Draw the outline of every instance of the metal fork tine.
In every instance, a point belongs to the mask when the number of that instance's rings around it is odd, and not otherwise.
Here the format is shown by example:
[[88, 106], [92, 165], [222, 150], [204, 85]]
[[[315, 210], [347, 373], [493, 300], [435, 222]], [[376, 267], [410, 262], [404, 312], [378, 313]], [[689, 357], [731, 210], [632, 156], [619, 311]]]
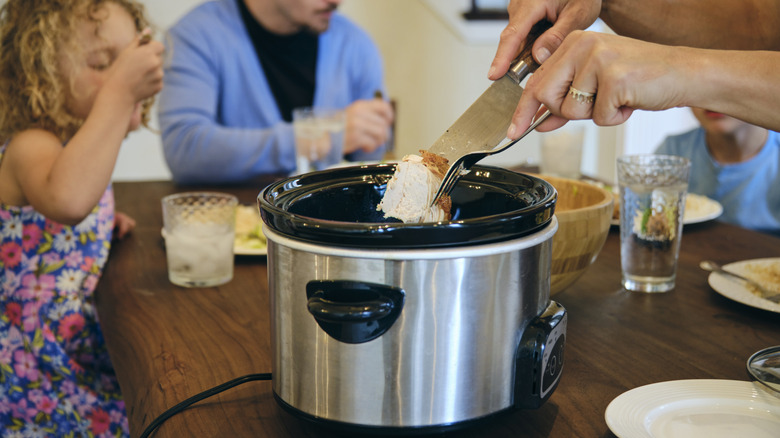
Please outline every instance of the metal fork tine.
[[432, 201], [431, 206], [435, 205], [438, 200], [443, 196], [450, 193], [449, 192], [453, 189], [455, 184], [457, 181], [456, 175], [459, 174], [462, 161], [462, 156], [449, 168], [442, 181], [437, 192]]

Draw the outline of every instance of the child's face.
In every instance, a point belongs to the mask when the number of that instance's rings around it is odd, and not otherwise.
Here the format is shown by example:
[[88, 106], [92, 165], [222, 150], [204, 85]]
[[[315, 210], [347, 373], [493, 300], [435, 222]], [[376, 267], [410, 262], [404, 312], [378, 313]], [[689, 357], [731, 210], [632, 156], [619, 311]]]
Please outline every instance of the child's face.
[[731, 134], [740, 128], [748, 125], [747, 123], [738, 119], [722, 114], [699, 108], [691, 108], [692, 112], [703, 128], [706, 131], [713, 134]]
[[[74, 86], [68, 96], [67, 107], [73, 116], [84, 119], [89, 115], [97, 95], [109, 75], [109, 68], [122, 50], [132, 42], [138, 33], [133, 20], [127, 11], [116, 3], [108, 2], [96, 14], [100, 20], [100, 24], [84, 19], [75, 38], [77, 42], [83, 49], [83, 53], [73, 58], [63, 57], [62, 70], [66, 78]], [[135, 107], [128, 129], [133, 130], [140, 126], [141, 116], [141, 106], [139, 102]]]

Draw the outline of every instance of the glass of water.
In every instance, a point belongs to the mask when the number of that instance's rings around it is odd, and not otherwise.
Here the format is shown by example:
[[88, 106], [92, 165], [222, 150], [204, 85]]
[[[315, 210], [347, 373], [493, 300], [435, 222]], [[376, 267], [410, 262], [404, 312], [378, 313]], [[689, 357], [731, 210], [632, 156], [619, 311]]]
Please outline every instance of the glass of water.
[[187, 192], [168, 196], [162, 198], [163, 221], [164, 225], [163, 232], [166, 250], [169, 280], [176, 285], [187, 287], [209, 287], [224, 284], [233, 278], [234, 260], [233, 248], [235, 232], [235, 213], [238, 202], [236, 197], [229, 194], [213, 192]]
[[343, 139], [346, 120], [344, 110], [315, 107], [304, 107], [293, 109], [293, 124], [296, 152], [296, 174], [300, 174], [324, 169], [331, 165], [339, 163], [343, 158]]
[[626, 290], [644, 292], [666, 292], [674, 288], [677, 264], [682, 233], [683, 218], [690, 166], [689, 160], [683, 157], [663, 155], [630, 155], [617, 158], [617, 169], [620, 194], [620, 222], [622, 285]]

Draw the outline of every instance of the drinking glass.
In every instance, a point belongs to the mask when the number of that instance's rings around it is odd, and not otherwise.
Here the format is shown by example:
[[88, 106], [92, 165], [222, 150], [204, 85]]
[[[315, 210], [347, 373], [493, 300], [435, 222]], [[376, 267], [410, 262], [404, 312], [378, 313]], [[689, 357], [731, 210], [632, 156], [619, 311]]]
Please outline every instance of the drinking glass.
[[620, 222], [622, 285], [626, 290], [644, 292], [665, 292], [674, 289], [677, 263], [683, 228], [683, 218], [690, 166], [689, 160], [683, 157], [664, 155], [630, 155], [617, 158], [617, 169], [620, 194]]
[[296, 173], [300, 174], [324, 169], [331, 165], [339, 163], [343, 156], [343, 138], [345, 126], [345, 114], [344, 110], [314, 107], [305, 107], [293, 109], [293, 124], [296, 152]]
[[233, 278], [234, 260], [233, 248], [235, 232], [235, 213], [238, 202], [236, 197], [229, 194], [214, 192], [186, 192], [167, 196], [162, 199], [163, 221], [164, 225], [163, 232], [166, 250], [169, 280], [176, 285], [187, 287], [209, 287], [224, 284]]

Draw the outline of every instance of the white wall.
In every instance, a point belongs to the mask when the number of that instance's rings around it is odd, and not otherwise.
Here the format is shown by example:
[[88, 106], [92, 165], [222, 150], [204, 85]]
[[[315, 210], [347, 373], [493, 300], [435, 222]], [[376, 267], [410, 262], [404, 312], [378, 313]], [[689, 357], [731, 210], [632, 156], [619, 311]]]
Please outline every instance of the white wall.
[[[340, 9], [370, 33], [384, 56], [388, 95], [396, 101], [398, 112], [396, 136], [397, 156], [415, 152], [432, 144], [490, 84], [487, 72], [498, 42], [498, 36], [505, 23], [467, 23], [459, 19], [459, 14], [469, 8], [470, 0], [345, 0]], [[694, 123], [685, 108], [661, 113], [636, 113], [624, 127], [598, 128], [589, 121], [577, 122], [586, 125], [583, 165], [584, 173], [613, 181], [615, 156], [627, 152], [651, 152], [667, 133], [683, 131]], [[158, 134], [143, 130], [131, 134], [122, 149], [114, 175], [115, 180], [168, 179], [170, 175], [164, 162]], [[166, 28], [202, 0], [145, 0], [148, 12], [160, 29]], [[532, 133], [516, 146], [485, 161], [507, 166], [538, 162], [540, 138], [544, 134]], [[155, 118], [153, 126], [158, 126]]]

